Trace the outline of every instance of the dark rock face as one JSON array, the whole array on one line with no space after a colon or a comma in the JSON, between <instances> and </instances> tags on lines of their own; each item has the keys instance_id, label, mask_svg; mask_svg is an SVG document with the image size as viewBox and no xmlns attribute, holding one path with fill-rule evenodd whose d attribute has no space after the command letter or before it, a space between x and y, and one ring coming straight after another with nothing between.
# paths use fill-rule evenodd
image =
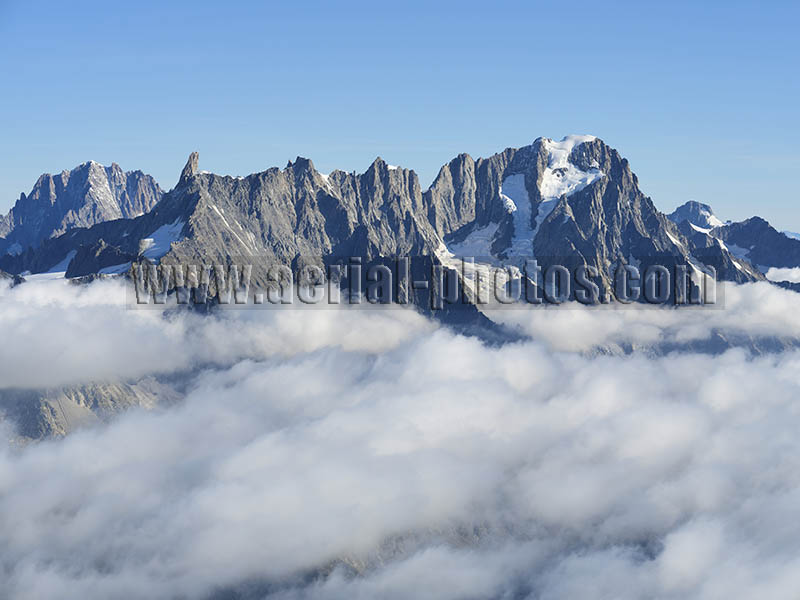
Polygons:
<instances>
[{"instance_id":1,"label":"dark rock face","mask_svg":"<svg viewBox=\"0 0 800 600\"><path fill-rule=\"evenodd\" d=\"M473 222L476 217L476 196L478 186L476 180L476 163L468 154L461 154L441 169L436 179L424 196L424 201L428 208L427 218L438 235L443 236Z\"/></svg>"},{"instance_id":2,"label":"dark rock face","mask_svg":"<svg viewBox=\"0 0 800 600\"><path fill-rule=\"evenodd\" d=\"M536 257L544 267L550 262L581 263L594 266L604 275L610 266L622 262L646 266L647 261L698 266L713 264L723 278L738 281L751 281L763 277L743 260L738 269L724 249L697 255L694 247L671 221L658 211L651 200L642 193L627 161L600 140L585 135L556 142L539 138L531 146L510 150L476 162L463 154L444 167L424 197L428 205L429 219L436 232L456 254L467 250L513 264L519 264L526 258ZM604 287L609 288L611 281L603 275ZM488 235L488 244L475 243Z\"/></svg>"},{"instance_id":3,"label":"dark rock face","mask_svg":"<svg viewBox=\"0 0 800 600\"><path fill-rule=\"evenodd\" d=\"M95 244L79 246L64 275L69 278L80 277L99 273L104 269L129 263L136 259L136 255L125 253L117 247L106 244L104 240L100 239Z\"/></svg>"},{"instance_id":4,"label":"dark rock face","mask_svg":"<svg viewBox=\"0 0 800 600\"><path fill-rule=\"evenodd\" d=\"M147 212L161 199L162 191L152 177L139 171L125 172L115 163L106 168L94 162L87 162L70 171L65 171L58 175L45 174L40 177L29 195L23 194L8 214L0 220L0 253L20 254L29 248L37 248L43 240L61 235L72 229L89 227L98 223L118 219L130 219Z\"/></svg>"},{"instance_id":5,"label":"dark rock face","mask_svg":"<svg viewBox=\"0 0 800 600\"><path fill-rule=\"evenodd\" d=\"M717 237L711 233L706 233L707 230L699 229L687 220L683 220L677 227L688 241L693 255L707 265L712 265L719 271L726 274L726 280L742 283L761 277L761 273L758 268L747 261L736 257L726 245Z\"/></svg>"},{"instance_id":6,"label":"dark rock face","mask_svg":"<svg viewBox=\"0 0 800 600\"><path fill-rule=\"evenodd\" d=\"M775 229L766 221L759 217L753 217L744 221L723 223L714 217L710 206L694 202L688 202L669 215L670 219L679 224L679 228L698 250L722 247L725 251L723 260L733 259L740 265L746 262L755 266L760 272L765 272L771 267L785 268L800 267L800 239L793 238Z\"/></svg>"},{"instance_id":7,"label":"dark rock face","mask_svg":"<svg viewBox=\"0 0 800 600\"><path fill-rule=\"evenodd\" d=\"M745 221L730 224L720 228L716 234L726 243L733 253L739 255L754 264L766 267L800 267L800 240L791 239L770 226L768 222L759 217L753 217Z\"/></svg>"},{"instance_id":8,"label":"dark rock face","mask_svg":"<svg viewBox=\"0 0 800 600\"><path fill-rule=\"evenodd\" d=\"M628 164L616 151L597 140L576 146L571 157L578 167L588 170L589 165L596 165L605 176L599 178L593 183L569 196L562 196L542 224L534 243L536 255L556 257L568 257L578 255L604 272L607 265L623 259L627 262L646 261L658 257L670 256L683 263L690 263L690 248L672 223L656 209L652 201L639 190L637 181Z\"/></svg>"},{"instance_id":9,"label":"dark rock face","mask_svg":"<svg viewBox=\"0 0 800 600\"><path fill-rule=\"evenodd\" d=\"M25 281L24 278L18 275L13 275L0 270L0 283L12 286L13 287L22 283Z\"/></svg>"}]
</instances>

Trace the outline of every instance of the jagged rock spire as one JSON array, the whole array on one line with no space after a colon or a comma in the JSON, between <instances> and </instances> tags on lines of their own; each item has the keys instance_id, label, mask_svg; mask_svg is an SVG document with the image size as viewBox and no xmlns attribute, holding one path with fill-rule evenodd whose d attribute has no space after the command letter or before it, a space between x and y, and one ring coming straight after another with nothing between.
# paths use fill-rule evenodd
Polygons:
<instances>
[{"instance_id":1,"label":"jagged rock spire","mask_svg":"<svg viewBox=\"0 0 800 600\"><path fill-rule=\"evenodd\" d=\"M298 155L293 163L290 159L287 164L287 169L292 169L297 172L304 171L314 171L315 168L311 159L305 158Z\"/></svg>"},{"instance_id":2,"label":"jagged rock spire","mask_svg":"<svg viewBox=\"0 0 800 600\"><path fill-rule=\"evenodd\" d=\"M182 171L179 180L179 184L183 183L193 176L198 172L199 156L199 152L194 151L190 155L185 166Z\"/></svg>"}]
</instances>

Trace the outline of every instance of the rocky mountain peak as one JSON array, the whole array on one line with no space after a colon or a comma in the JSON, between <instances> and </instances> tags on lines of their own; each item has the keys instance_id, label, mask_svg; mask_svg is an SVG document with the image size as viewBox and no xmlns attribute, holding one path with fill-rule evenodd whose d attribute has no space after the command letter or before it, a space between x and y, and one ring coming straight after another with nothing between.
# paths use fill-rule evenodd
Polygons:
<instances>
[{"instance_id":1,"label":"rocky mountain peak","mask_svg":"<svg viewBox=\"0 0 800 600\"><path fill-rule=\"evenodd\" d=\"M199 159L199 154L197 151L193 151L189 156L188 160L181 173L179 180L179 185L187 182L192 177L198 173Z\"/></svg>"},{"instance_id":2,"label":"rocky mountain peak","mask_svg":"<svg viewBox=\"0 0 800 600\"><path fill-rule=\"evenodd\" d=\"M388 171L388 165L381 156L377 156L370 165L364 175L378 174L382 174Z\"/></svg>"},{"instance_id":3,"label":"rocky mountain peak","mask_svg":"<svg viewBox=\"0 0 800 600\"><path fill-rule=\"evenodd\" d=\"M715 216L711 206L695 201L688 201L680 206L674 211L667 216L677 224L687 221L697 227L708 229L725 225L722 221Z\"/></svg>"},{"instance_id":4,"label":"rocky mountain peak","mask_svg":"<svg viewBox=\"0 0 800 600\"><path fill-rule=\"evenodd\" d=\"M11 210L0 222L0 255L7 253L19 254L28 248L36 248L43 240L60 235L74 228L85 227L110 220L136 217L149 211L161 199L162 191L153 178L138 171L125 173L117 164L105 167L93 161L89 161L57 175L44 174L39 177L30 194L22 194Z\"/></svg>"},{"instance_id":5,"label":"rocky mountain peak","mask_svg":"<svg viewBox=\"0 0 800 600\"><path fill-rule=\"evenodd\" d=\"M311 159L306 158L299 156L297 156L294 162L290 160L287 164L287 170L291 170L297 175L301 173L306 173L317 172Z\"/></svg>"}]
</instances>

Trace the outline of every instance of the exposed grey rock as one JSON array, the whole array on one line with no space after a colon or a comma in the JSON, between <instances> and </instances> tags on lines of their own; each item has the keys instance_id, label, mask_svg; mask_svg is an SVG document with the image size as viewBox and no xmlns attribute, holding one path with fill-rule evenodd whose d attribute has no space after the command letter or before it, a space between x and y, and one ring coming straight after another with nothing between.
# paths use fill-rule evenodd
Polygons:
<instances>
[{"instance_id":1,"label":"exposed grey rock","mask_svg":"<svg viewBox=\"0 0 800 600\"><path fill-rule=\"evenodd\" d=\"M642 193L627 160L597 138L576 143L558 170L550 165L553 142L542 138L520 149L510 148L488 158L475 160L463 153L445 166L429 189L423 193L416 175L412 170L391 167L378 157L363 175L336 171L327 176L318 173L310 160L299 157L282 169L275 168L241 178L198 172L198 153L192 153L175 188L147 214L134 218L101 223L86 229L75 229L19 256L0 257L0 267L12 273L46 271L83 246L82 256L91 255L99 240L116 249L116 258L141 255L151 259L183 263L225 262L238 257L261 257L266 265L271 260L290 265L301 259L357 255L369 260L400 255L440 257L444 245L456 243L489 226L497 229L487 251L502 262L534 257L578 261L598 267L608 287L608 267L619 262L658 260L686 264L715 259L723 265L722 277L741 282L762 278L754 268L737 269L724 247L696 256L697 247ZM570 170L583 174L596 173L585 186L567 190L559 199L544 198L541 189L544 181L570 177ZM524 193L516 215L501 191L512 175L522 178ZM150 247L142 241L159 238L164 248ZM82 274L108 261L71 270ZM519 239L528 229L531 238L520 245ZM259 284L263 272L254 271L254 283ZM526 223L518 217L529 214Z\"/></svg>"},{"instance_id":2,"label":"exposed grey rock","mask_svg":"<svg viewBox=\"0 0 800 600\"><path fill-rule=\"evenodd\" d=\"M748 265L742 270L737 269L724 249L699 255L672 222L657 210L651 199L642 193L626 159L596 138L576 144L561 169L550 169L552 141L539 138L527 148L511 149L477 162L463 154L443 168L425 196L432 225L448 245L460 244L491 224L496 227L490 250L492 255L519 264L526 258L536 257L545 267L550 263L593 265L600 271L605 289L610 287L609 268L621 262L632 262L646 267L648 263L713 265L724 280L749 281L763 278L759 272ZM564 195L553 205L552 198L546 203L541 191L544 177L569 177L567 171L573 167L584 173L600 171L603 175L582 188ZM514 176L524 177L525 194L514 202L530 202L529 208L521 205L515 209L530 212L530 222L517 220L501 198L502 185ZM530 244L512 244L519 225L535 230Z\"/></svg>"},{"instance_id":3,"label":"exposed grey rock","mask_svg":"<svg viewBox=\"0 0 800 600\"><path fill-rule=\"evenodd\" d=\"M609 266L621 260L625 262L637 261L642 264L657 261L689 264L692 258L689 246L671 221L656 209L651 199L640 191L637 179L626 160L598 139L576 146L569 159L583 170L588 170L590 164L598 165L604 176L585 188L561 199L542 224L534 243L535 253L540 256L561 258L578 256L588 264L595 265L604 277L606 288L610 289L612 283L606 275Z\"/></svg>"},{"instance_id":4,"label":"exposed grey rock","mask_svg":"<svg viewBox=\"0 0 800 600\"><path fill-rule=\"evenodd\" d=\"M476 217L476 197L478 186L476 179L476 162L467 154L461 154L442 168L431 186L425 193L425 203L428 207L428 219L436 232L442 237L463 227L475 221Z\"/></svg>"},{"instance_id":5,"label":"exposed grey rock","mask_svg":"<svg viewBox=\"0 0 800 600\"><path fill-rule=\"evenodd\" d=\"M150 409L160 405L176 402L182 395L171 386L148 377L133 383L92 383L41 390L15 389L0 389L0 417L13 423L20 438L26 440L62 436L81 427L109 419L123 411L135 407Z\"/></svg>"},{"instance_id":6,"label":"exposed grey rock","mask_svg":"<svg viewBox=\"0 0 800 600\"><path fill-rule=\"evenodd\" d=\"M761 272L745 258L737 258L731 254L731 250L715 234L719 229L709 231L697 229L690 221L684 220L677 227L688 241L693 255L699 259L705 264L713 265L723 275L725 280L741 283L763 278Z\"/></svg>"},{"instance_id":7,"label":"exposed grey rock","mask_svg":"<svg viewBox=\"0 0 800 600\"><path fill-rule=\"evenodd\" d=\"M717 236L725 242L732 251L756 265L767 267L800 267L800 240L792 239L777 231L766 221L759 217L753 217L742 222L729 224L714 231Z\"/></svg>"},{"instance_id":8,"label":"exposed grey rock","mask_svg":"<svg viewBox=\"0 0 800 600\"><path fill-rule=\"evenodd\" d=\"M57 175L44 174L40 177L29 195L22 194L10 212L0 220L0 253L21 254L29 248L37 248L43 240L61 235L75 228L89 227L98 223L118 219L130 219L149 211L161 198L162 191L152 177L139 171L125 172L116 164L106 167L91 161Z\"/></svg>"},{"instance_id":9,"label":"exposed grey rock","mask_svg":"<svg viewBox=\"0 0 800 600\"><path fill-rule=\"evenodd\" d=\"M104 240L100 239L96 243L89 245L83 245L78 248L75 255L69 264L65 276L69 278L80 277L98 273L105 268L116 266L131 262L137 258L135 254L127 254L115 246L108 245Z\"/></svg>"},{"instance_id":10,"label":"exposed grey rock","mask_svg":"<svg viewBox=\"0 0 800 600\"><path fill-rule=\"evenodd\" d=\"M702 228L711 228L719 226L723 224L714 214L713 210L709 205L693 201L688 201L669 214L668 218L676 224L680 224L686 221Z\"/></svg>"},{"instance_id":11,"label":"exposed grey rock","mask_svg":"<svg viewBox=\"0 0 800 600\"><path fill-rule=\"evenodd\" d=\"M193 176L197 173L198 169L199 161L199 153L195 151L191 153L187 162L183 169L179 179L179 185L189 180Z\"/></svg>"},{"instance_id":12,"label":"exposed grey rock","mask_svg":"<svg viewBox=\"0 0 800 600\"><path fill-rule=\"evenodd\" d=\"M714 248L722 245L725 249L726 260L732 257L741 265L746 261L765 273L770 267L800 267L800 240L775 229L765 220L759 217L753 217L741 222L729 222L723 223L714 217L711 207L697 202L688 202L669 215L671 220L679 224L679 228L698 247Z\"/></svg>"}]
</instances>

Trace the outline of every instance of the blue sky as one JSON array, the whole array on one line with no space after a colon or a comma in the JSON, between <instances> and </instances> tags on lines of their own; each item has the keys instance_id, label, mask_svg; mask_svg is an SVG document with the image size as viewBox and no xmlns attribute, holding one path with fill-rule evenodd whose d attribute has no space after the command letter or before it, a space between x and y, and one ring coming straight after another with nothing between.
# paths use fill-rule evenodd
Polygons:
<instances>
[{"instance_id":1,"label":"blue sky","mask_svg":"<svg viewBox=\"0 0 800 600\"><path fill-rule=\"evenodd\" d=\"M4 213L22 192L28 192L41 172L57 172L90 159L152 173L165 188L172 188L190 151L199 150L202 169L229 174L245 174L284 164L298 155L311 157L320 170L365 170L376 156L416 170L426 188L441 165L462 151L481 157L544 136L558 138L573 132L600 136L629 159L643 190L666 212L689 198L711 203L721 218L742 219L759 213L781 229L800 230L800 155L798 3L683 3L485 2L363 3L139 2L115 6L109 2L27 2L0 0L0 208Z\"/></svg>"}]
</instances>

